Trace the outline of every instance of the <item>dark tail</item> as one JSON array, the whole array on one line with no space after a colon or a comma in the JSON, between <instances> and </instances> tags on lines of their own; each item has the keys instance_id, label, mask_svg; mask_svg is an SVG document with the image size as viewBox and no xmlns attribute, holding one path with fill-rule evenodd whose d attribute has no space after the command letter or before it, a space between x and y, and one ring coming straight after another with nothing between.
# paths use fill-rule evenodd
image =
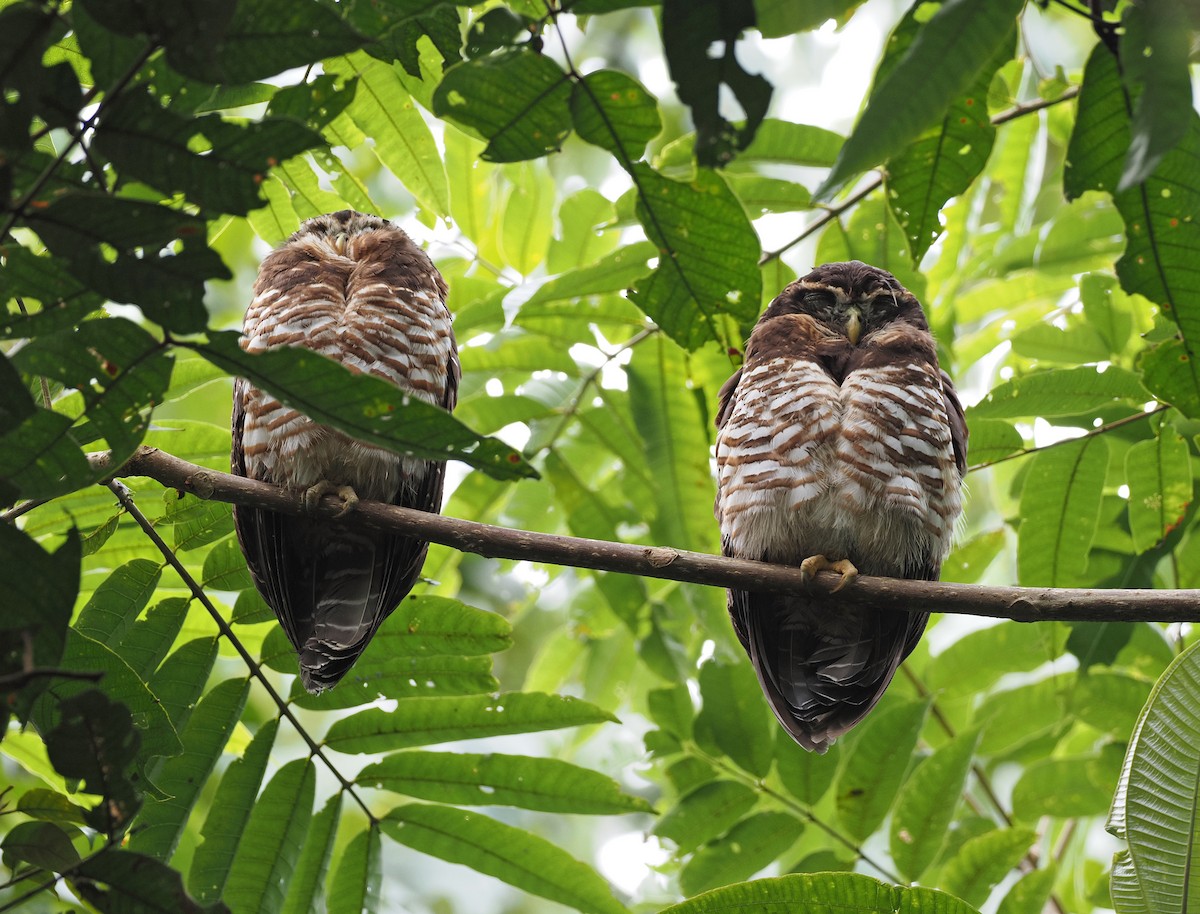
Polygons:
<instances>
[{"instance_id":1,"label":"dark tail","mask_svg":"<svg viewBox=\"0 0 1200 914\"><path fill-rule=\"evenodd\" d=\"M908 615L847 607L819 607L803 596L729 591L729 608L735 630L748 654L776 717L797 743L809 750L823 753L840 736L855 726L879 701L901 663L920 638L928 618L926 613Z\"/></svg>"}]
</instances>

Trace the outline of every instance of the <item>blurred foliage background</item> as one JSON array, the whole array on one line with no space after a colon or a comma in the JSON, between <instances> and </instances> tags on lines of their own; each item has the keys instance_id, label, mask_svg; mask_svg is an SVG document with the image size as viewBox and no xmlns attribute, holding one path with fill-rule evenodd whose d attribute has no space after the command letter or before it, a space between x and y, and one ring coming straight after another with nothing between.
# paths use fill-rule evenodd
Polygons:
<instances>
[{"instance_id":1,"label":"blurred foliage background","mask_svg":"<svg viewBox=\"0 0 1200 914\"><path fill-rule=\"evenodd\" d=\"M715 400L759 311L788 282L823 261L860 259L890 270L925 303L947 367L968 402L972 469L966 521L945 580L1055 587L1200 588L1200 536L1193 499L1200 415L1200 124L1193 105L1198 16L1185 0L1005 2L574 0L447 3L434 0L221 0L177 7L126 0L0 2L0 349L0 594L2 910L542 912L795 910L1183 911L1199 890L1188 883L1200 755L1193 626L1113 622L1020 624L938 616L878 709L826 756L808 756L777 731L713 588L483 558L433 546L420 584L337 691L313 699L295 684L293 655L251 583L231 531L230 509L135 477L111 486L86 454L109 450L118 464L144 443L212 469L228 469L230 372L253 374L285 400L302 400L397 447L454 447L445 514L515 528L718 552L710 466ZM260 257L312 215L349 207L388 216L426 246L448 281L464 371L458 410L419 441L356 406L361 380L333 370L298 381L286 354L266 368L232 344Z\"/></svg>"}]
</instances>

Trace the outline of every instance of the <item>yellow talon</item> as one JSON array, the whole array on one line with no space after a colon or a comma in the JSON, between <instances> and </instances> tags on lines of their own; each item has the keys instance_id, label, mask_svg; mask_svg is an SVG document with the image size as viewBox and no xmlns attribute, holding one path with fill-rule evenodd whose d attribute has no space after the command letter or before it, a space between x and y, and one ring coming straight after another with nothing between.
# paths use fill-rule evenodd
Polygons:
<instances>
[{"instance_id":1,"label":"yellow talon","mask_svg":"<svg viewBox=\"0 0 1200 914\"><path fill-rule=\"evenodd\" d=\"M813 580L820 571L826 570L835 571L841 575L841 580L832 588L831 593L836 593L856 580L859 573L856 567L847 558L831 562L823 553L806 558L800 565L801 577L807 582Z\"/></svg>"},{"instance_id":2,"label":"yellow talon","mask_svg":"<svg viewBox=\"0 0 1200 914\"><path fill-rule=\"evenodd\" d=\"M315 512L322 498L327 494L336 495L342 502L342 507L334 517L341 518L355 508L358 503L359 499L353 487L346 485L337 485L327 480L323 480L305 490L303 497L305 511L311 514Z\"/></svg>"}]
</instances>

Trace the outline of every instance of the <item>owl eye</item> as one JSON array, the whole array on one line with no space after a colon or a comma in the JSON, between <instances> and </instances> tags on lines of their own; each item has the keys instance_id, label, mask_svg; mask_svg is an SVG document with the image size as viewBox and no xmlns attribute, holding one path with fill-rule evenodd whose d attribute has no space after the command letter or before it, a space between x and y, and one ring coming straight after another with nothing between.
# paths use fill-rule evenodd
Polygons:
<instances>
[{"instance_id":1,"label":"owl eye","mask_svg":"<svg viewBox=\"0 0 1200 914\"><path fill-rule=\"evenodd\" d=\"M833 293L821 290L814 290L812 291L807 291L804 296L804 303L806 307L815 310L831 310L836 304L836 298Z\"/></svg>"}]
</instances>

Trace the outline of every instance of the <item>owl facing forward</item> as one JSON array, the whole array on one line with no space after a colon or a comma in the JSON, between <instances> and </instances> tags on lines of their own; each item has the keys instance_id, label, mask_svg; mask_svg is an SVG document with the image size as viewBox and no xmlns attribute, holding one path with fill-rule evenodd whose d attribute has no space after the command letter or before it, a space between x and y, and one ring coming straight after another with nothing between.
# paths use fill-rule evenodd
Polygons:
<instances>
[{"instance_id":1,"label":"owl facing forward","mask_svg":"<svg viewBox=\"0 0 1200 914\"><path fill-rule=\"evenodd\" d=\"M786 287L761 316L748 341L744 366L722 387L718 414L716 514L726 555L802 567L810 575L828 566L843 573L842 585L859 573L936 581L961 510L968 430L952 380L939 368L935 344L919 301L889 273L855 261L826 264ZM929 614L887 612L815 602L803 593L776 594L729 591L729 611L736 634L748 654L776 717L802 747L821 752L870 712L923 632Z\"/></svg>"},{"instance_id":2,"label":"owl facing forward","mask_svg":"<svg viewBox=\"0 0 1200 914\"><path fill-rule=\"evenodd\" d=\"M380 218L347 210L311 219L262 262L244 324L241 345L248 353L281 347L306 347L339 362L354 372L373 375L416 397L449 410L455 406L460 371L443 278L427 255L400 229ZM298 655L302 683L312 693L331 687L350 669L384 619L417 582L429 543L414 538L338 527L321 518L288 517L260 509L237 507L234 512L235 529L257 588L275 613ZM356 440L312 420L241 378L235 382L232 424L232 464L234 473L301 491L310 505L327 492L339 493L348 509L360 498L431 511L440 511L445 463L405 456Z\"/></svg>"}]
</instances>

